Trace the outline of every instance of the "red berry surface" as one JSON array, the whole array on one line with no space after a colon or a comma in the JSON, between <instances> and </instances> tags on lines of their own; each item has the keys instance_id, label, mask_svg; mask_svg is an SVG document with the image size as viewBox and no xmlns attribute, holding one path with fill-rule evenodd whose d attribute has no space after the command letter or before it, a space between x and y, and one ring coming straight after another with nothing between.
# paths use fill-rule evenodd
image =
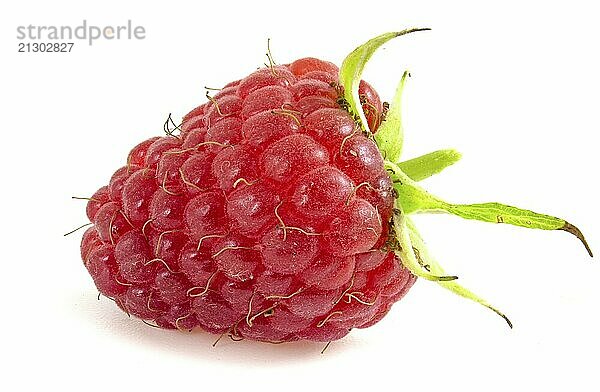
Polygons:
<instances>
[{"instance_id":1,"label":"red berry surface","mask_svg":"<svg viewBox=\"0 0 600 392\"><path fill-rule=\"evenodd\" d=\"M228 333L233 337L273 342L303 339L326 342L344 337L352 328L363 328L377 323L414 283L415 278L392 253L384 250L393 203L392 184L375 143L363 135L352 116L339 103L338 68L332 63L305 57L290 64L261 69L227 86L183 118L180 135L151 138L132 148L124 165L91 197L86 212L93 226L85 232L81 246L82 258L99 291L116 302L126 312L163 328L188 330L198 327L215 334ZM382 105L376 92L365 82L360 84L361 103L373 132L381 121Z\"/></svg>"}]
</instances>

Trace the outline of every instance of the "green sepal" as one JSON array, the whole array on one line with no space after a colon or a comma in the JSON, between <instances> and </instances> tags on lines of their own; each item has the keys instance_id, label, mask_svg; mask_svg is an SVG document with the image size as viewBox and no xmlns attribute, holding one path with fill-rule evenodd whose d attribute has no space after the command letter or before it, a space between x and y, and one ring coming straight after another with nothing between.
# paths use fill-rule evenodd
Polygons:
<instances>
[{"instance_id":1,"label":"green sepal","mask_svg":"<svg viewBox=\"0 0 600 392\"><path fill-rule=\"evenodd\" d=\"M415 275L422 278L433 281L450 281L455 280L459 277L431 273L425 269L415 253L415 249L412 244L407 223L407 217L402 210L402 206L396 201L394 206L393 227L393 231L392 235L395 242L393 249L397 256L401 261L405 267L411 271Z\"/></svg>"},{"instance_id":2,"label":"green sepal","mask_svg":"<svg viewBox=\"0 0 600 392\"><path fill-rule=\"evenodd\" d=\"M419 257L424 268L433 274L440 275L444 275L444 270L430 254L413 222L407 216L406 223L412 245ZM462 286L456 281L440 281L442 280L436 282L441 286L462 297L466 298L482 305L493 311L504 319L511 329L513 328L513 324L505 314L489 303L484 299L480 297L468 289Z\"/></svg>"},{"instance_id":3,"label":"green sepal","mask_svg":"<svg viewBox=\"0 0 600 392\"><path fill-rule=\"evenodd\" d=\"M411 179L415 181L420 181L439 173L447 167L452 165L461 159L461 155L458 151L451 149L447 149L445 150L439 150L408 160L398 163L398 167Z\"/></svg>"},{"instance_id":4,"label":"green sepal","mask_svg":"<svg viewBox=\"0 0 600 392\"><path fill-rule=\"evenodd\" d=\"M403 135L404 131L402 126L401 115L401 107L402 95L406 79L409 75L408 71L405 71L397 87L395 95L385 119L379 127L375 136L375 140L384 158L393 162L398 162L401 154L403 143Z\"/></svg>"},{"instance_id":5,"label":"green sepal","mask_svg":"<svg viewBox=\"0 0 600 392\"><path fill-rule=\"evenodd\" d=\"M424 190L404 173L397 165L385 160L385 166L391 173L394 184L394 188L398 194L397 202L402 206L404 213L409 214L419 212L446 212L463 218L494 223L504 223L527 228L547 230L561 230L569 232L578 238L585 247L589 255L593 257L592 252L583 235L579 229L563 219L495 202L475 204L452 204L432 195Z\"/></svg>"},{"instance_id":6,"label":"green sepal","mask_svg":"<svg viewBox=\"0 0 600 392\"><path fill-rule=\"evenodd\" d=\"M344 97L348 104L349 110L355 115L365 131L371 133L363 111L360 102L358 91L362 73L366 64L376 50L383 44L396 37L419 31L430 30L427 28L412 28L396 32L385 33L368 41L355 49L344 59L340 68L339 75L339 80L341 85L344 89Z\"/></svg>"}]
</instances>

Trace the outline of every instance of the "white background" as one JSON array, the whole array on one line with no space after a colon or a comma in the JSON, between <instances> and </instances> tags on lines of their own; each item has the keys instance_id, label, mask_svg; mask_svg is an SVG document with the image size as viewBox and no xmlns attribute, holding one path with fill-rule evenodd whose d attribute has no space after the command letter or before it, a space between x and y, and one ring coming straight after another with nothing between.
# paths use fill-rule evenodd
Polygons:
<instances>
[{"instance_id":1,"label":"white background","mask_svg":"<svg viewBox=\"0 0 600 392\"><path fill-rule=\"evenodd\" d=\"M88 196L107 181L113 170L123 165L129 149L140 140L159 134L169 111L180 117L205 99L203 85L220 86L262 65L268 36L275 59L282 64L307 55L338 62L357 45L378 34L413 26L430 27L434 30L397 39L375 55L364 76L389 100L402 71L408 66L413 73L405 92L406 158L440 148L455 147L465 155L460 163L423 185L452 202L501 201L563 217L583 229L593 249L600 252L597 200L600 69L598 14L591 1L413 2L315 2L251 1L238 4L218 0L207 2L98 2L24 1L1 5L2 172L1 217L2 268L0 278L2 357L10 363L2 365L1 389L6 390L167 390L212 391L238 389L253 391L398 389L408 391L433 390L489 391L502 390L598 390L600 268L597 261L589 258L578 241L564 232L545 232L467 221L440 215L418 217L417 221L432 250L449 272L459 275L462 282L504 310L516 325L512 331L494 313L453 295L430 282L420 281L383 321L368 330L356 330L320 355L322 344L304 343L273 345L223 340L213 349L214 336L196 332L190 334L156 330L124 315L107 299L96 300L96 291L79 258L80 233L64 238L61 234L85 222L84 202L70 200L71 195ZM17 25L79 25L83 19L95 25L120 25L130 19L147 30L144 41L97 41L92 47L78 41L70 54L17 53Z\"/></svg>"}]
</instances>

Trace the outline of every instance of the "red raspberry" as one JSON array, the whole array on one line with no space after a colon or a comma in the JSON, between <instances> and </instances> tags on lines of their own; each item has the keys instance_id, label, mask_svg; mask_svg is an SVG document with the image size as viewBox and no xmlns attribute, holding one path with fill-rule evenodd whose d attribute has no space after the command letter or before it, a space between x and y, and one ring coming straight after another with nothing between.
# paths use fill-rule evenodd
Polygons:
<instances>
[{"instance_id":1,"label":"red raspberry","mask_svg":"<svg viewBox=\"0 0 600 392\"><path fill-rule=\"evenodd\" d=\"M378 322L411 288L417 276L435 281L449 290L489 308L513 325L503 313L469 290L456 283L429 254L409 214L420 212L447 212L463 218L549 230L564 230L578 237L592 257L591 250L578 228L562 219L498 203L451 204L423 190L417 182L456 162L460 156L455 150L440 150L401 163L402 131L399 101L408 72L404 72L391 107L381 101L372 87L360 79L363 66L376 48L395 37L425 29L410 29L380 35L349 53L340 72L334 64L313 58L300 59L288 65L270 65L228 85L184 117L177 136L154 137L133 147L124 166L115 171L109 182L89 198L86 213L93 226L82 235L81 256L99 291L130 315L153 322L160 328L189 330L198 327L212 333L270 342L282 342L302 339L327 342L341 338L353 328L366 328Z\"/></svg>"},{"instance_id":2,"label":"red raspberry","mask_svg":"<svg viewBox=\"0 0 600 392\"><path fill-rule=\"evenodd\" d=\"M165 328L193 329L198 326L212 333L228 332L233 336L265 341L291 341L301 339L329 341L345 336L351 329L369 326L381 319L416 280L391 252L377 250L386 242L393 201L390 177L384 169L382 156L373 141L363 136L351 115L338 104L337 66L311 57L285 65L261 69L219 91L212 99L184 116L181 135L152 138L131 149L126 166L116 171L107 186L100 188L88 203L87 214L95 226L87 230L81 243L82 258L99 291L117 302L126 312ZM378 96L370 86L361 82L360 91L372 131L376 131L382 106Z\"/></svg>"}]
</instances>

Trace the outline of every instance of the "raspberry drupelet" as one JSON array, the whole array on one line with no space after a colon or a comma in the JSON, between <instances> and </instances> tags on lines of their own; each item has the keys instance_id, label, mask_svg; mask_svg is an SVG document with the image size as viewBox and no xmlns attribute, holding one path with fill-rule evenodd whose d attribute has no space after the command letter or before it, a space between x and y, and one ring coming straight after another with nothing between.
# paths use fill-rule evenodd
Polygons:
<instances>
[{"instance_id":1,"label":"raspberry drupelet","mask_svg":"<svg viewBox=\"0 0 600 392\"><path fill-rule=\"evenodd\" d=\"M395 194L381 154L372 139L365 136L341 100L337 65L308 57L291 63L261 69L240 80L230 83L184 117L180 135L151 138L132 148L124 167L117 170L108 183L91 197L86 212L93 226L84 233L80 254L99 291L116 302L126 312L163 328L188 330L198 327L215 334L229 333L231 337L273 342L292 341L300 339L327 342L344 337L351 329L368 327L379 321L410 288L416 279L392 251L385 250ZM371 131L376 132L384 109L378 95L366 82L360 82L359 95Z\"/></svg>"}]
</instances>

